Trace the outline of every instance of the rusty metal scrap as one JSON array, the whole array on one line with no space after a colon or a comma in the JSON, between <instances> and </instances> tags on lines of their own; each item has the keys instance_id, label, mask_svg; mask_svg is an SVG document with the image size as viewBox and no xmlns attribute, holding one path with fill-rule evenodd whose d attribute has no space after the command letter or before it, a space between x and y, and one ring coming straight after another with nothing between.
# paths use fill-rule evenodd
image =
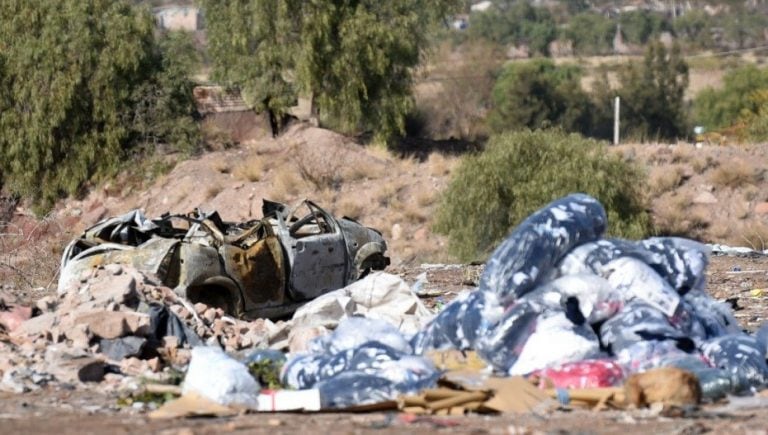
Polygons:
<instances>
[{"instance_id":1,"label":"rusty metal scrap","mask_svg":"<svg viewBox=\"0 0 768 435\"><path fill-rule=\"evenodd\" d=\"M221 308L230 315L243 318L275 318L290 314L303 303L330 291L343 287L372 270L383 270L389 263L386 243L379 232L347 218L336 218L313 202L305 199L294 208L276 202L264 201L262 219L241 223L223 222L216 212L204 213L199 211L185 215L164 215L156 219L148 219L138 210L99 222L70 243L63 254L59 293L65 293L87 271L111 263L129 265L156 276L179 295L193 303L202 302L209 306ZM299 210L304 210L305 214L299 218Z\"/></svg>"}]
</instances>

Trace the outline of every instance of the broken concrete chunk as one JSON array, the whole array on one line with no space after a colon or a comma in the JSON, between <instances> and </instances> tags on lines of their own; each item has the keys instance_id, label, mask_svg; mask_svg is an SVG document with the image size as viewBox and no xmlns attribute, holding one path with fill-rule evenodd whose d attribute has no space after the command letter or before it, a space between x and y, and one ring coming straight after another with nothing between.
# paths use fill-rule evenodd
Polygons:
<instances>
[{"instance_id":1,"label":"broken concrete chunk","mask_svg":"<svg viewBox=\"0 0 768 435\"><path fill-rule=\"evenodd\" d=\"M76 325L83 324L87 325L92 333L96 336L106 339L114 339L122 337L126 335L135 335L144 336L148 334L150 323L150 317L146 314L134 312L122 312L92 311L91 312L77 313L72 321Z\"/></svg>"},{"instance_id":2,"label":"broken concrete chunk","mask_svg":"<svg viewBox=\"0 0 768 435\"><path fill-rule=\"evenodd\" d=\"M58 322L58 318L56 314L49 312L36 317L31 318L27 320L20 325L10 334L14 337L24 337L43 336L50 332Z\"/></svg>"}]
</instances>

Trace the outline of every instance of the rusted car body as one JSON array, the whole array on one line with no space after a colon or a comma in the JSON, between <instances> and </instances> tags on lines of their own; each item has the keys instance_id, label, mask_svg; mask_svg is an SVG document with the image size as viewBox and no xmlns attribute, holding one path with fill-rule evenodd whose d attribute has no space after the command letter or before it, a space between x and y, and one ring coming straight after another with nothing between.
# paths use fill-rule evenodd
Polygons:
<instances>
[{"instance_id":1,"label":"rusted car body","mask_svg":"<svg viewBox=\"0 0 768 435\"><path fill-rule=\"evenodd\" d=\"M84 272L109 263L128 265L156 276L179 295L194 303L199 302L224 309L228 314L243 318L276 318L290 314L303 303L327 292L343 287L359 278L372 269L381 270L389 264L386 244L380 233L346 217L336 218L313 202L306 199L292 209L276 202L264 201L262 219L240 223L223 222L217 213L198 212L188 215L166 215L149 220L139 210L99 222L70 243L63 254L59 288L60 293L68 291Z\"/></svg>"}]
</instances>

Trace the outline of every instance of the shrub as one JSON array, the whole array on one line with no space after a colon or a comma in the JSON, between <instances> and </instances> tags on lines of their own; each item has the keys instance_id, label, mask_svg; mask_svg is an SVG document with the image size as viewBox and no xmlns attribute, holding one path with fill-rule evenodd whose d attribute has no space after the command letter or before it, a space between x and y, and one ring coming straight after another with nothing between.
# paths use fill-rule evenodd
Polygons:
<instances>
[{"instance_id":1,"label":"shrub","mask_svg":"<svg viewBox=\"0 0 768 435\"><path fill-rule=\"evenodd\" d=\"M495 132L527 128L535 129L556 126L568 131L585 133L591 129L591 108L588 97L580 88L581 69L572 65L558 66L548 59L538 59L528 62L517 62L511 64L504 70L493 89L493 108L489 117L490 128Z\"/></svg>"},{"instance_id":2,"label":"shrub","mask_svg":"<svg viewBox=\"0 0 768 435\"><path fill-rule=\"evenodd\" d=\"M747 113L757 113L760 105L760 100L755 98L756 92L768 89L768 70L761 69L753 65L749 65L727 73L723 79L724 84L722 89L708 88L702 91L696 96L693 106L694 118L697 123L704 126L708 129L717 129L731 126Z\"/></svg>"},{"instance_id":3,"label":"shrub","mask_svg":"<svg viewBox=\"0 0 768 435\"><path fill-rule=\"evenodd\" d=\"M538 208L555 199L573 192L585 192L598 198L606 208L609 221L609 234L639 239L650 232L650 220L645 208L645 174L637 167L610 152L599 142L559 131L523 131L498 135L491 138L484 152L466 158L456 171L448 188L441 198L434 227L435 231L448 235L450 251L463 261L474 260L486 255L519 223Z\"/></svg>"}]
</instances>

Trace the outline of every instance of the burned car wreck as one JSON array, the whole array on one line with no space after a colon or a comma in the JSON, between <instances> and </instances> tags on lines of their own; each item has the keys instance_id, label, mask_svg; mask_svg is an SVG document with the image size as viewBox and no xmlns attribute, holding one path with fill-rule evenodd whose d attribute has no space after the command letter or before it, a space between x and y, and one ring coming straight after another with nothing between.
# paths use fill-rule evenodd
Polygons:
<instances>
[{"instance_id":1,"label":"burned car wreck","mask_svg":"<svg viewBox=\"0 0 768 435\"><path fill-rule=\"evenodd\" d=\"M341 288L362 277L371 270L382 270L390 263L385 255L387 246L380 233L346 217L336 218L313 202L306 199L290 209L284 204L265 200L262 207L263 218L241 223L224 222L216 212L204 213L199 210L188 215L164 215L156 219L148 219L138 210L102 221L86 230L65 248L58 288L60 294L67 291L86 271L108 264L130 265L141 271L155 275L178 295L193 303L201 302L209 306L221 308L230 315L241 318L278 318L292 313L298 306L327 292Z\"/></svg>"}]
</instances>

